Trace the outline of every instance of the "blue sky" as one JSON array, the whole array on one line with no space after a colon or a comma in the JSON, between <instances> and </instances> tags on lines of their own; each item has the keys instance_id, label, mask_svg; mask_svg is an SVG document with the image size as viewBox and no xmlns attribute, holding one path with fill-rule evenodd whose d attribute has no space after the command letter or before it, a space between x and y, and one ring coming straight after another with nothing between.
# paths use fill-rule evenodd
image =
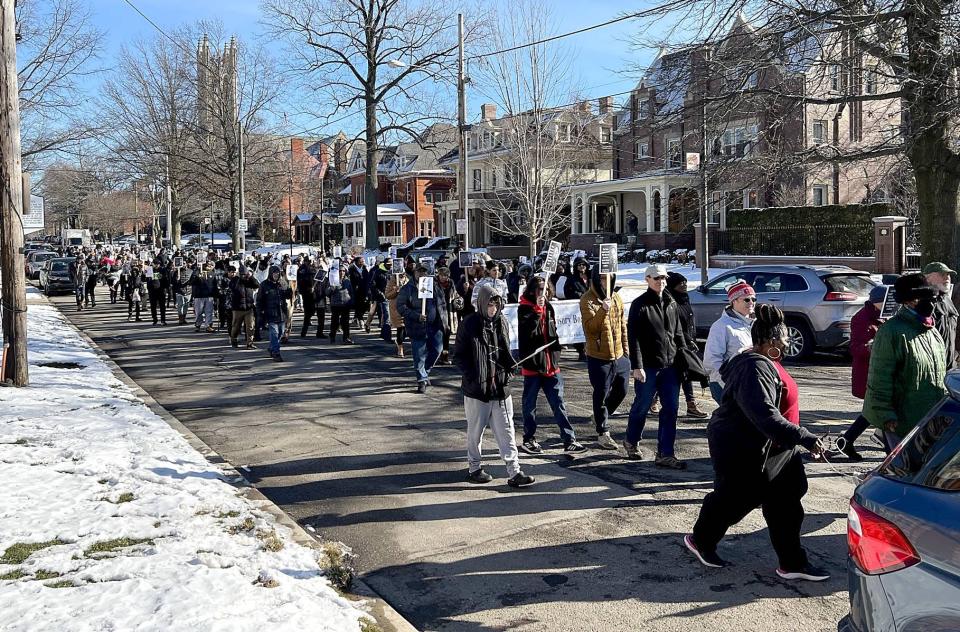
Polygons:
<instances>
[{"instance_id":1,"label":"blue sky","mask_svg":"<svg viewBox=\"0 0 960 632\"><path fill-rule=\"evenodd\" d=\"M566 39L565 44L571 46L574 62L573 75L579 85L571 86L586 97L594 98L630 90L636 82L636 76L623 70L626 66L640 61L647 62L653 56L650 51L632 52L626 39L643 26L632 21L627 21ZM180 25L203 19L219 19L228 31L245 37L257 36L261 33L259 0L132 0L139 8L162 28L171 30ZM153 37L157 31L122 0L90 0L94 21L106 34L103 65L108 68L112 65L112 59L122 44L143 38ZM565 32L610 19L625 11L638 8L618 0L555 0L551 3L558 32ZM479 110L480 96L471 95L468 118ZM618 104L624 97L617 97Z\"/></svg>"}]
</instances>

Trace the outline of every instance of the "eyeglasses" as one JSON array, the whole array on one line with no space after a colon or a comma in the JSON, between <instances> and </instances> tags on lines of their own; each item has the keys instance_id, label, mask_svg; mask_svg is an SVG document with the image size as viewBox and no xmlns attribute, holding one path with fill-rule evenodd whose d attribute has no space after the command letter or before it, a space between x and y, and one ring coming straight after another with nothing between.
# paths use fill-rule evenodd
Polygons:
<instances>
[{"instance_id":1,"label":"eyeglasses","mask_svg":"<svg viewBox=\"0 0 960 632\"><path fill-rule=\"evenodd\" d=\"M739 299L742 300L748 303L756 303L757 301L756 297L746 297Z\"/></svg>"},{"instance_id":2,"label":"eyeglasses","mask_svg":"<svg viewBox=\"0 0 960 632\"><path fill-rule=\"evenodd\" d=\"M653 276L655 277L650 277L654 280L659 281L663 281L667 279L667 277L665 276Z\"/></svg>"}]
</instances>

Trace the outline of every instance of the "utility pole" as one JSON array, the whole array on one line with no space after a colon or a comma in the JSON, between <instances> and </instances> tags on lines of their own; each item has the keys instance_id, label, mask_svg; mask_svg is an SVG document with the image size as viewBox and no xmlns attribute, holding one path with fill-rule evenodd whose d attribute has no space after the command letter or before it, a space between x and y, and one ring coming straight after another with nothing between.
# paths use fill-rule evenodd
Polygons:
<instances>
[{"instance_id":1,"label":"utility pole","mask_svg":"<svg viewBox=\"0 0 960 632\"><path fill-rule=\"evenodd\" d=\"M468 249L470 245L470 225L468 213L467 170L468 166L467 151L466 99L465 92L466 81L465 70L464 33L464 21L463 14L458 14L458 77L457 81L458 103L458 133L460 172L458 182L459 211L458 216L465 220L466 228L464 235L464 248Z\"/></svg>"},{"instance_id":2,"label":"utility pole","mask_svg":"<svg viewBox=\"0 0 960 632\"><path fill-rule=\"evenodd\" d=\"M293 254L293 219L292 206L293 184L293 167L294 151L293 140L291 137L290 144L290 168L288 180L288 232L290 243L290 255L292 260Z\"/></svg>"},{"instance_id":3,"label":"utility pole","mask_svg":"<svg viewBox=\"0 0 960 632\"><path fill-rule=\"evenodd\" d=\"M139 209L139 203L138 186L134 180L134 191L135 195L134 199L135 213L134 227L135 229L135 240L137 246L140 242L139 235L139 226L140 222Z\"/></svg>"},{"instance_id":4,"label":"utility pole","mask_svg":"<svg viewBox=\"0 0 960 632\"><path fill-rule=\"evenodd\" d=\"M708 181L706 172L709 149L707 133L707 121L708 111L707 106L709 90L710 51L705 49L704 54L705 66L702 97L701 116L702 157L700 163L701 187L701 196L702 200L700 212L701 237L700 243L696 245L698 250L702 285L707 283L708 279L709 257L709 223L708 200Z\"/></svg>"},{"instance_id":5,"label":"utility pole","mask_svg":"<svg viewBox=\"0 0 960 632\"><path fill-rule=\"evenodd\" d=\"M2 277L2 290L0 296L2 301L3 363L3 380L11 380L15 386L27 386L29 382L27 348L26 287L23 250L23 234L22 221L23 199L18 82L16 58L16 31L14 1L4 0L0 9L0 47L2 51L3 74L0 78L0 185L2 189L0 203L0 273Z\"/></svg>"},{"instance_id":6,"label":"utility pole","mask_svg":"<svg viewBox=\"0 0 960 632\"><path fill-rule=\"evenodd\" d=\"M174 245L172 241L173 232L172 229L172 197L170 181L169 158L169 154L165 158L165 192L166 214L166 237L172 249Z\"/></svg>"},{"instance_id":7,"label":"utility pole","mask_svg":"<svg viewBox=\"0 0 960 632\"><path fill-rule=\"evenodd\" d=\"M238 116L239 150L239 167L238 171L239 179L239 219L245 219L245 196L244 139L243 131ZM239 231L240 251L245 251L246 247L245 238L245 231Z\"/></svg>"}]
</instances>

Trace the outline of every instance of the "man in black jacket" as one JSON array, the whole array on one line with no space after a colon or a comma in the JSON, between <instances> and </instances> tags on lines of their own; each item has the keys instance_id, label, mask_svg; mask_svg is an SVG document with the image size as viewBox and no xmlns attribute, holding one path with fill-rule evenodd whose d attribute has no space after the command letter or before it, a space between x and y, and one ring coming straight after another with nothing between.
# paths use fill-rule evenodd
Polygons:
<instances>
[{"instance_id":1,"label":"man in black jacket","mask_svg":"<svg viewBox=\"0 0 960 632\"><path fill-rule=\"evenodd\" d=\"M687 278L678 273L669 272L667 282L667 290L676 301L679 314L681 328L684 330L687 341L691 344L691 349L695 352L699 352L695 346L696 336L696 321L687 289ZM692 380L685 375L681 375L681 384L686 402L686 416L698 419L706 419L709 415L699 409L696 401Z\"/></svg>"},{"instance_id":2,"label":"man in black jacket","mask_svg":"<svg viewBox=\"0 0 960 632\"><path fill-rule=\"evenodd\" d=\"M284 334L284 325L287 314L287 301L292 300L292 291L287 284L281 282L281 268L275 265L270 267L268 278L260 286L256 296L257 310L261 316L261 322L265 323L269 331L269 352L273 361L283 361L280 352L280 341Z\"/></svg>"},{"instance_id":3,"label":"man in black jacket","mask_svg":"<svg viewBox=\"0 0 960 632\"><path fill-rule=\"evenodd\" d=\"M229 286L230 300L232 312L232 321L230 331L231 344L234 348L238 348L238 338L241 326L244 325L246 329L246 347L250 349L254 348L253 340L254 336L255 320L254 311L256 307L255 302L255 297L259 284L249 268L241 266L238 274L230 274Z\"/></svg>"},{"instance_id":4,"label":"man in black jacket","mask_svg":"<svg viewBox=\"0 0 960 632\"><path fill-rule=\"evenodd\" d=\"M635 385L635 398L630 411L626 438L623 444L629 459L642 459L642 454L638 446L646 421L646 417L657 394L661 402L658 431L658 444L655 465L675 469L685 469L686 464L676 458L674 453L680 384L678 372L674 366L678 348L688 344L679 319L679 312L675 301L666 289L667 273L665 266L657 264L647 267L645 275L649 290L633 301L628 315L627 328L631 367Z\"/></svg>"},{"instance_id":5,"label":"man in black jacket","mask_svg":"<svg viewBox=\"0 0 960 632\"><path fill-rule=\"evenodd\" d=\"M152 325L158 325L158 307L159 309L159 321L164 327L166 324L166 315L167 293L169 290L169 277L162 260L158 257L154 259L152 271L147 281L147 285L152 319Z\"/></svg>"},{"instance_id":6,"label":"man in black jacket","mask_svg":"<svg viewBox=\"0 0 960 632\"><path fill-rule=\"evenodd\" d=\"M935 325L943 340L947 355L946 360L946 367L948 371L956 367L956 343L958 335L958 321L960 321L960 314L951 299L952 289L951 277L957 273L941 262L931 262L925 266L923 270L927 283L935 288L937 292L936 296L933 300L934 307L933 316Z\"/></svg>"},{"instance_id":7,"label":"man in black jacket","mask_svg":"<svg viewBox=\"0 0 960 632\"><path fill-rule=\"evenodd\" d=\"M511 487L524 487L536 481L521 471L514 433L512 400L509 383L514 366L510 351L507 324L502 314L503 301L493 286L487 285L478 289L477 311L464 319L458 331L454 352L455 362L462 372L462 388L467 425L468 480L475 483L488 483L493 477L482 469L482 437L487 426L491 427L498 444L500 455L507 467L508 483Z\"/></svg>"},{"instance_id":8,"label":"man in black jacket","mask_svg":"<svg viewBox=\"0 0 960 632\"><path fill-rule=\"evenodd\" d=\"M367 287L368 275L365 261L362 256L356 256L347 270L353 291L353 297L355 312L354 324L358 327L363 327L369 306Z\"/></svg>"},{"instance_id":9,"label":"man in black jacket","mask_svg":"<svg viewBox=\"0 0 960 632\"><path fill-rule=\"evenodd\" d=\"M300 337L306 337L310 326L311 320L316 312L316 303L314 297L314 279L316 275L316 269L308 256L299 266L297 272L297 291L301 298L301 302L303 311L303 321L300 334Z\"/></svg>"},{"instance_id":10,"label":"man in black jacket","mask_svg":"<svg viewBox=\"0 0 960 632\"><path fill-rule=\"evenodd\" d=\"M444 331L448 324L448 316L446 303L434 285L433 298L420 299L419 294L419 279L427 274L427 268L421 264L415 268L415 273L400 291L397 298L396 306L399 313L403 318L407 336L411 339L412 354L418 385L418 393L424 393L429 385L429 377L430 371L438 360L442 350Z\"/></svg>"}]
</instances>

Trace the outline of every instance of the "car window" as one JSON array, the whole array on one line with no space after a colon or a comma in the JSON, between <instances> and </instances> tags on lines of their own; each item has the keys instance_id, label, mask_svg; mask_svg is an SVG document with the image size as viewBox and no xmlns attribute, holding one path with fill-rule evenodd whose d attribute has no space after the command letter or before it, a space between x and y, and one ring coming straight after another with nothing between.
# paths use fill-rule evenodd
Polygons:
<instances>
[{"instance_id":1,"label":"car window","mask_svg":"<svg viewBox=\"0 0 960 632\"><path fill-rule=\"evenodd\" d=\"M63 271L67 270L67 263L60 261L54 261L50 267L51 271Z\"/></svg>"},{"instance_id":2,"label":"car window","mask_svg":"<svg viewBox=\"0 0 960 632\"><path fill-rule=\"evenodd\" d=\"M913 434L910 439L890 462L880 469L880 474L886 477L926 487L947 491L960 491L960 405L948 399L940 409Z\"/></svg>"},{"instance_id":3,"label":"car window","mask_svg":"<svg viewBox=\"0 0 960 632\"><path fill-rule=\"evenodd\" d=\"M781 292L783 289L782 275L775 273L767 273L761 272L756 274L751 285L757 293Z\"/></svg>"},{"instance_id":4,"label":"car window","mask_svg":"<svg viewBox=\"0 0 960 632\"><path fill-rule=\"evenodd\" d=\"M798 292L807 291L809 288L807 282L801 275L795 274L784 274L782 277L782 281L783 291L790 292Z\"/></svg>"},{"instance_id":5,"label":"car window","mask_svg":"<svg viewBox=\"0 0 960 632\"><path fill-rule=\"evenodd\" d=\"M827 286L830 292L846 292L855 293L859 295L869 294L870 290L876 285L869 276L863 275L842 274L826 276L822 279Z\"/></svg>"},{"instance_id":6,"label":"car window","mask_svg":"<svg viewBox=\"0 0 960 632\"><path fill-rule=\"evenodd\" d=\"M42 262L53 258L57 255L54 253L44 253L40 254L34 255L34 262Z\"/></svg>"},{"instance_id":7,"label":"car window","mask_svg":"<svg viewBox=\"0 0 960 632\"><path fill-rule=\"evenodd\" d=\"M752 277L752 273L739 273L737 274L731 274L719 277L719 278L709 282L704 287L707 294L716 295L726 295L728 287L741 280L751 281L749 277Z\"/></svg>"}]
</instances>

